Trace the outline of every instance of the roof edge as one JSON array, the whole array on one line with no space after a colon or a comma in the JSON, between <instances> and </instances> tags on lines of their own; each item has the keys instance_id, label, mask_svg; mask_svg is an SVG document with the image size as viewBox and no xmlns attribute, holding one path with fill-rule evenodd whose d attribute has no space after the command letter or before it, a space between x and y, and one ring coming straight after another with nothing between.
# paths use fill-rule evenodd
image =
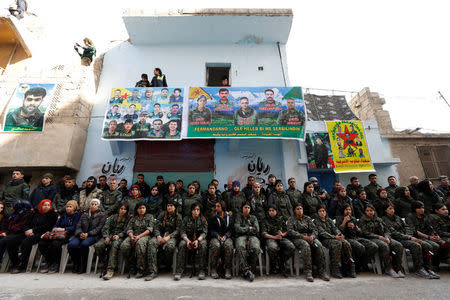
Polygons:
<instances>
[{"instance_id":1,"label":"roof edge","mask_svg":"<svg viewBox=\"0 0 450 300\"><path fill-rule=\"evenodd\" d=\"M268 16L266 17L285 16L292 17L293 13L292 9L288 8L284 9L270 9L240 8L215 8L193 9L189 9L155 9L151 10L147 9L126 9L123 14L124 17L132 17L155 16Z\"/></svg>"}]
</instances>

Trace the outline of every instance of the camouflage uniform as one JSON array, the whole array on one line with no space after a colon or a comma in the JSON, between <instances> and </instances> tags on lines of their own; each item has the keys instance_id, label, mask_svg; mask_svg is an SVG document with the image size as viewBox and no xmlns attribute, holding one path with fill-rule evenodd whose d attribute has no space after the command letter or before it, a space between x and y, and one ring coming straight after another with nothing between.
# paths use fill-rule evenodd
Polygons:
<instances>
[{"instance_id":1,"label":"camouflage uniform","mask_svg":"<svg viewBox=\"0 0 450 300\"><path fill-rule=\"evenodd\" d=\"M351 184L348 184L346 188L347 194L351 199L355 199L357 196L357 192L364 189L361 185L355 186Z\"/></svg>"},{"instance_id":2,"label":"camouflage uniform","mask_svg":"<svg viewBox=\"0 0 450 300\"><path fill-rule=\"evenodd\" d=\"M186 194L183 198L182 205L182 217L191 216L191 207L193 203L201 204L202 200L200 195L196 193L192 195L190 195Z\"/></svg>"},{"instance_id":3,"label":"camouflage uniform","mask_svg":"<svg viewBox=\"0 0 450 300\"><path fill-rule=\"evenodd\" d=\"M442 239L449 240L450 238L450 220L449 216L445 216L433 213L428 216L428 219L429 223L432 227Z\"/></svg>"},{"instance_id":4,"label":"camouflage uniform","mask_svg":"<svg viewBox=\"0 0 450 300\"><path fill-rule=\"evenodd\" d=\"M63 214L65 211L66 205L68 201L73 200L79 203L79 192L76 192L72 195L67 195L67 197L62 197L61 193L57 193L53 201L53 209L56 209L59 214ZM72 188L75 189L75 187Z\"/></svg>"},{"instance_id":5,"label":"camouflage uniform","mask_svg":"<svg viewBox=\"0 0 450 300\"><path fill-rule=\"evenodd\" d=\"M240 191L236 196L234 193L234 191L227 195L229 196L225 201L227 206L227 210L232 212L233 216L236 216L242 212L242 205L246 202L246 198L244 193Z\"/></svg>"},{"instance_id":6,"label":"camouflage uniform","mask_svg":"<svg viewBox=\"0 0 450 300\"><path fill-rule=\"evenodd\" d=\"M196 258L196 263L199 262L199 271L205 271L206 267L207 243L206 238L208 230L208 224L206 219L200 215L195 221L192 217L192 215L184 217L180 228L180 235L182 239L179 244L177 262L177 268L176 273L182 274L184 270L186 259L187 250L188 250L186 241L183 239L187 237L191 242L192 242L200 238L202 239L198 244L197 252L195 256Z\"/></svg>"},{"instance_id":7,"label":"camouflage uniform","mask_svg":"<svg viewBox=\"0 0 450 300\"><path fill-rule=\"evenodd\" d=\"M136 265L142 273L146 269L147 251L147 246L154 229L154 217L150 214L145 214L141 220L137 215L132 217L127 226L126 231L127 236L123 242L120 247L120 252L124 260L129 262L132 249L133 246L136 248L134 249L136 256ZM142 237L135 243L137 244L132 245L132 241L128 234L132 233L136 236L146 231L147 230L151 231L149 235ZM153 262L149 261L150 265Z\"/></svg>"},{"instance_id":8,"label":"camouflage uniform","mask_svg":"<svg viewBox=\"0 0 450 300\"><path fill-rule=\"evenodd\" d=\"M262 223L264 219L266 216L266 207L267 203L265 195L261 192L259 196L258 196L253 193L250 195L249 200L251 207L251 214L255 215L257 218L259 223Z\"/></svg>"},{"instance_id":9,"label":"camouflage uniform","mask_svg":"<svg viewBox=\"0 0 450 300\"><path fill-rule=\"evenodd\" d=\"M422 248L427 247L428 249L428 246L432 248L432 252L434 253L432 262L434 266L439 266L439 255L436 255L439 253L440 245L436 242L419 236L416 231L418 231L424 234L429 235L433 232L428 219L427 221L425 215L420 218L419 219L415 213L410 213L405 220L407 225L410 229L415 237L422 240ZM425 247L424 244L428 244Z\"/></svg>"},{"instance_id":10,"label":"camouflage uniform","mask_svg":"<svg viewBox=\"0 0 450 300\"><path fill-rule=\"evenodd\" d=\"M216 266L218 261L221 256L221 251L223 248L224 256L224 269L232 269L233 248L233 244L232 235L234 224L234 220L232 216L226 214L223 219L219 217L215 216L211 217L208 222L209 226L210 238L211 236L209 250L211 267ZM226 237L225 243L218 240L218 237Z\"/></svg>"},{"instance_id":11,"label":"camouflage uniform","mask_svg":"<svg viewBox=\"0 0 450 300\"><path fill-rule=\"evenodd\" d=\"M315 219L314 222L318 230L318 236L320 240L325 247L329 249L330 253L330 263L332 267L337 267L341 266L341 258L346 263L352 259L352 251L350 243L346 239L342 242L336 239L336 235L341 234L340 230L336 226L330 218L326 217L324 222L319 218Z\"/></svg>"},{"instance_id":12,"label":"camouflage uniform","mask_svg":"<svg viewBox=\"0 0 450 300\"><path fill-rule=\"evenodd\" d=\"M2 197L1 198L5 203L6 214L10 215L12 212L12 203L17 199L28 199L30 191L30 189L29 185L25 182L23 178L22 178L15 181L11 180L6 186L3 191Z\"/></svg>"},{"instance_id":13,"label":"camouflage uniform","mask_svg":"<svg viewBox=\"0 0 450 300\"><path fill-rule=\"evenodd\" d=\"M122 198L122 194L120 191L116 190L111 191L109 188L108 190L104 191L103 192L103 201L101 202L102 210L104 210L108 216L118 213L119 203L121 202Z\"/></svg>"},{"instance_id":14,"label":"camouflage uniform","mask_svg":"<svg viewBox=\"0 0 450 300\"><path fill-rule=\"evenodd\" d=\"M286 220L293 215L293 210L289 196L283 191L281 193L277 191L274 191L269 197L268 201L268 205L274 205L277 207L277 211L279 215L284 217Z\"/></svg>"},{"instance_id":15,"label":"camouflage uniform","mask_svg":"<svg viewBox=\"0 0 450 300\"><path fill-rule=\"evenodd\" d=\"M151 201L152 196L151 195L148 197L148 201L146 203L148 208L147 211L154 216L159 216L160 214L163 210L163 200L164 200L162 196L158 196L157 200L155 202Z\"/></svg>"},{"instance_id":16,"label":"camouflage uniform","mask_svg":"<svg viewBox=\"0 0 450 300\"><path fill-rule=\"evenodd\" d=\"M103 200L103 191L96 187L88 194L90 195L86 195L86 190L84 190L80 191L79 200L79 207L82 212L85 212L89 210L90 205L90 201L95 198L100 200L101 203Z\"/></svg>"},{"instance_id":17,"label":"camouflage uniform","mask_svg":"<svg viewBox=\"0 0 450 300\"><path fill-rule=\"evenodd\" d=\"M395 215L392 218L386 215L382 219L391 235L394 238L402 244L405 248L409 249L413 259L414 268L416 271L420 269L424 266L424 253L432 251L432 247L428 244L424 243L420 244L411 240L413 233L411 229L407 226L399 216ZM428 265L427 259L425 261Z\"/></svg>"},{"instance_id":18,"label":"camouflage uniform","mask_svg":"<svg viewBox=\"0 0 450 300\"><path fill-rule=\"evenodd\" d=\"M131 215L134 215L135 213L135 209L137 204L141 202L144 202L144 197L136 198L129 196L127 196L123 198L123 202L124 202L128 203L129 207L129 211Z\"/></svg>"},{"instance_id":19,"label":"camouflage uniform","mask_svg":"<svg viewBox=\"0 0 450 300\"><path fill-rule=\"evenodd\" d=\"M172 266L173 254L175 251L180 232L180 228L182 220L180 214L174 212L171 216L166 212L162 212L158 217L155 224L154 238L151 239L148 246L149 248L149 254L157 253L158 246L157 237L159 236L164 237L169 236L171 237L161 248L164 254L164 259L167 266ZM157 273L157 265L151 266L154 269L149 271ZM149 261L157 261L155 257L151 258L149 256Z\"/></svg>"},{"instance_id":20,"label":"camouflage uniform","mask_svg":"<svg viewBox=\"0 0 450 300\"><path fill-rule=\"evenodd\" d=\"M300 250L303 257L305 272L312 272L312 250L314 257L315 263L318 269L319 274L324 274L325 270L325 256L323 247L319 240L317 239L318 233L317 229L313 223L312 219L308 216L304 215L301 220L296 216L291 217L287 222L288 237L293 243L298 250ZM310 244L302 238L305 236L313 236L314 240L312 244Z\"/></svg>"},{"instance_id":21,"label":"camouflage uniform","mask_svg":"<svg viewBox=\"0 0 450 300\"><path fill-rule=\"evenodd\" d=\"M389 200L392 202L393 202L396 197L395 196L395 192L398 187L397 185L390 185L386 187L385 188L385 189L388 195Z\"/></svg>"},{"instance_id":22,"label":"camouflage uniform","mask_svg":"<svg viewBox=\"0 0 450 300\"><path fill-rule=\"evenodd\" d=\"M281 240L266 238L265 241L272 268L276 267L278 260L280 248L282 251L281 262L283 265L279 267L281 267L294 255L295 251L295 247L293 243L288 239L283 237ZM287 232L286 218L282 216L277 214L274 218L267 216L262 223L262 231L261 235L264 237L265 234L276 236L280 230L283 233Z\"/></svg>"},{"instance_id":23,"label":"camouflage uniform","mask_svg":"<svg viewBox=\"0 0 450 300\"><path fill-rule=\"evenodd\" d=\"M369 183L369 184L364 187L365 193L366 191L367 199L371 202L369 203L373 203L378 197L377 194L377 190L382 187L378 184Z\"/></svg>"},{"instance_id":24,"label":"camouflage uniform","mask_svg":"<svg viewBox=\"0 0 450 300\"><path fill-rule=\"evenodd\" d=\"M211 113L209 109L205 107L203 111L199 111L198 108L192 109L194 110L189 111L189 122L190 124L193 123L196 125L206 125L210 123L211 121Z\"/></svg>"},{"instance_id":25,"label":"camouflage uniform","mask_svg":"<svg viewBox=\"0 0 450 300\"><path fill-rule=\"evenodd\" d=\"M373 242L378 246L378 253L379 253L381 262L384 263L385 270L391 269L393 264L398 270L401 266L402 259L403 253L403 248L402 244L397 241L392 239L386 227L381 218L374 216L373 221L365 215L359 220L359 226L361 229L362 236L369 239ZM389 244L379 239L380 236L384 236L390 240ZM391 252L395 252L395 255L393 255L393 263L391 263L390 256Z\"/></svg>"},{"instance_id":26,"label":"camouflage uniform","mask_svg":"<svg viewBox=\"0 0 450 300\"><path fill-rule=\"evenodd\" d=\"M254 215L250 215L246 218L241 214L235 215L235 222L234 227L236 238L235 242L235 246L239 261L239 270L244 274L249 270L255 271L258 255L260 252L260 242L258 236L260 230L258 220ZM248 257L249 263L246 262Z\"/></svg>"},{"instance_id":27,"label":"camouflage uniform","mask_svg":"<svg viewBox=\"0 0 450 300\"><path fill-rule=\"evenodd\" d=\"M320 205L322 204L322 200L313 192L313 194L311 195L307 193L303 193L301 203L303 207L304 213L306 215L312 217L310 218L315 218L317 217L316 208Z\"/></svg>"},{"instance_id":28,"label":"camouflage uniform","mask_svg":"<svg viewBox=\"0 0 450 300\"><path fill-rule=\"evenodd\" d=\"M301 203L302 192L299 190L295 188L289 187L286 191L286 193L289 197L291 202L291 206L294 207L299 203Z\"/></svg>"},{"instance_id":29,"label":"camouflage uniform","mask_svg":"<svg viewBox=\"0 0 450 300\"><path fill-rule=\"evenodd\" d=\"M172 195L166 194L164 197L164 203L168 203L171 200L178 204L176 209L177 211L181 216L182 211L181 210L183 202L182 195L181 193L176 193L175 191L175 194L171 196Z\"/></svg>"},{"instance_id":30,"label":"camouflage uniform","mask_svg":"<svg viewBox=\"0 0 450 300\"><path fill-rule=\"evenodd\" d=\"M216 203L221 201L221 196L217 194L212 195L208 192L203 195L203 200L202 202L204 213L205 218L209 219L212 215L212 213L215 209Z\"/></svg>"},{"instance_id":31,"label":"camouflage uniform","mask_svg":"<svg viewBox=\"0 0 450 300\"><path fill-rule=\"evenodd\" d=\"M359 265L367 265L368 259L373 257L378 250L378 246L373 242L368 239L361 237L361 233L360 229L357 225L358 221L354 216L350 216L350 220L343 228L342 224L345 216L341 215L336 218L336 222L340 231L345 235L346 239L351 245L353 257L354 257ZM347 225L352 222L355 227L351 228Z\"/></svg>"},{"instance_id":32,"label":"camouflage uniform","mask_svg":"<svg viewBox=\"0 0 450 300\"><path fill-rule=\"evenodd\" d=\"M278 124L281 125L303 125L305 121L305 115L302 111L294 109L293 111L287 109L280 112L278 118Z\"/></svg>"},{"instance_id":33,"label":"camouflage uniform","mask_svg":"<svg viewBox=\"0 0 450 300\"><path fill-rule=\"evenodd\" d=\"M110 250L108 264L108 270L115 270L118 260L118 253L121 245L126 235L125 230L129 220L128 216L125 215L119 222L118 217L118 213L109 217L106 222L102 230L102 237L94 246L97 255L102 259L105 257L105 248L106 250L105 240L108 236L110 239ZM112 239L114 235L118 235L120 239L113 241Z\"/></svg>"}]
</instances>

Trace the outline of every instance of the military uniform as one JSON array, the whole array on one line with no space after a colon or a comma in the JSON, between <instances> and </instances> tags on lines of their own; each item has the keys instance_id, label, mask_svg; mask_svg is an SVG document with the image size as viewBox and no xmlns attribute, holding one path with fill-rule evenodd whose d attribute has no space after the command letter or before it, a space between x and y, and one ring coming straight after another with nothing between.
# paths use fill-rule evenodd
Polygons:
<instances>
[{"instance_id":1,"label":"military uniform","mask_svg":"<svg viewBox=\"0 0 450 300\"><path fill-rule=\"evenodd\" d=\"M211 114L210 110L206 107L203 111L199 111L197 107L196 109L190 111L189 114L189 124L192 125L209 125L211 121Z\"/></svg>"},{"instance_id":2,"label":"military uniform","mask_svg":"<svg viewBox=\"0 0 450 300\"><path fill-rule=\"evenodd\" d=\"M385 188L385 189L387 193L388 197L391 202L393 202L395 198L395 192L398 187L397 185L390 185L386 187Z\"/></svg>"},{"instance_id":3,"label":"military uniform","mask_svg":"<svg viewBox=\"0 0 450 300\"><path fill-rule=\"evenodd\" d=\"M277 267L280 250L281 248L281 266L278 266L283 269L286 262L294 255L295 251L295 247L293 243L287 238L283 237L281 240L277 240L268 238L265 239L268 255L269 255L271 264L273 269L276 269ZM274 236L278 235L278 231L281 231L283 233L287 232L286 218L278 214L274 217L267 216L262 223L262 227L261 234L264 238L265 233Z\"/></svg>"},{"instance_id":4,"label":"military uniform","mask_svg":"<svg viewBox=\"0 0 450 300\"><path fill-rule=\"evenodd\" d=\"M350 216L350 221L345 224L345 228L342 224L345 216L341 215L336 218L336 223L339 229L344 235L346 239L350 244L352 249L352 255L355 259L359 266L366 266L370 257L371 260L378 250L378 246L372 241L361 236L361 231L357 224L358 222L354 216ZM350 228L348 225L349 223L353 223L354 227Z\"/></svg>"},{"instance_id":5,"label":"military uniform","mask_svg":"<svg viewBox=\"0 0 450 300\"><path fill-rule=\"evenodd\" d=\"M147 207L147 211L154 216L159 216L160 214L163 210L163 202L164 200L162 196L160 195L159 194L155 200L154 198L152 202L152 196L150 195L147 202L146 201Z\"/></svg>"},{"instance_id":6,"label":"military uniform","mask_svg":"<svg viewBox=\"0 0 450 300\"><path fill-rule=\"evenodd\" d=\"M313 223L312 219L308 216L304 215L301 220L296 216L289 218L287 222L288 237L299 251L303 257L305 273L307 274L312 272L312 250L314 257L315 263L318 269L319 274L325 274L325 256L323 247L319 240L317 239L318 233L317 229ZM302 238L305 236L313 236L314 240L312 244L310 244Z\"/></svg>"},{"instance_id":7,"label":"military uniform","mask_svg":"<svg viewBox=\"0 0 450 300\"><path fill-rule=\"evenodd\" d=\"M411 211L411 205L415 200L410 196L406 196L405 193L406 188L404 187L400 187L396 189L395 194L395 199L393 202L395 206L395 210L396 214L403 218L407 218L406 217Z\"/></svg>"},{"instance_id":8,"label":"military uniform","mask_svg":"<svg viewBox=\"0 0 450 300\"><path fill-rule=\"evenodd\" d=\"M96 187L87 195L86 194L86 190L82 190L80 193L79 202L79 207L82 212L88 211L89 209L91 200L95 198L100 200L101 203L103 200L103 191Z\"/></svg>"},{"instance_id":9,"label":"military uniform","mask_svg":"<svg viewBox=\"0 0 450 300\"><path fill-rule=\"evenodd\" d=\"M56 194L52 204L54 210L55 208L59 214L63 214L66 210L65 210L67 202L71 200L73 200L79 203L79 193L75 186L73 187L74 193L72 194L68 194L64 195L60 192Z\"/></svg>"},{"instance_id":10,"label":"military uniform","mask_svg":"<svg viewBox=\"0 0 450 300\"><path fill-rule=\"evenodd\" d=\"M286 220L293 215L293 210L289 196L283 191L281 193L277 191L274 191L269 197L268 202L268 206L273 205L277 207L277 211L280 216L283 216Z\"/></svg>"},{"instance_id":11,"label":"military uniform","mask_svg":"<svg viewBox=\"0 0 450 300\"><path fill-rule=\"evenodd\" d=\"M5 127L9 126L14 127L20 127L25 128L36 129L41 130L43 126L44 122L44 114L37 108L30 114L22 115L23 107L20 107L12 112L8 113L5 122Z\"/></svg>"},{"instance_id":12,"label":"military uniform","mask_svg":"<svg viewBox=\"0 0 450 300\"><path fill-rule=\"evenodd\" d=\"M165 135L164 131L160 130L162 131L157 132L153 129L148 132L148 136L146 137L157 138L164 138L165 136Z\"/></svg>"},{"instance_id":13,"label":"military uniform","mask_svg":"<svg viewBox=\"0 0 450 300\"><path fill-rule=\"evenodd\" d=\"M351 184L348 184L346 188L347 194L351 199L355 199L357 196L357 192L364 189L361 185L355 186Z\"/></svg>"},{"instance_id":14,"label":"military uniform","mask_svg":"<svg viewBox=\"0 0 450 300\"><path fill-rule=\"evenodd\" d=\"M384 198L378 197L373 201L373 205L375 208L378 217L379 215L380 219L384 214L384 205L390 202L389 198Z\"/></svg>"},{"instance_id":15,"label":"military uniform","mask_svg":"<svg viewBox=\"0 0 450 300\"><path fill-rule=\"evenodd\" d=\"M443 239L450 240L450 218L447 214L447 216L433 213L435 214L430 214L428 217L428 221L429 223L440 237Z\"/></svg>"},{"instance_id":16,"label":"military uniform","mask_svg":"<svg viewBox=\"0 0 450 300\"><path fill-rule=\"evenodd\" d=\"M175 192L174 195L170 196L172 195L166 194L164 197L164 205L166 205L169 201L173 201L176 203L177 203L176 209L179 214L183 213L182 212L181 208L182 208L183 201L182 196L181 194Z\"/></svg>"},{"instance_id":17,"label":"military uniform","mask_svg":"<svg viewBox=\"0 0 450 300\"><path fill-rule=\"evenodd\" d=\"M287 109L280 112L278 118L278 124L281 125L295 125L299 126L300 125L304 125L305 121L305 114L301 111L296 109L292 110Z\"/></svg>"},{"instance_id":18,"label":"military uniform","mask_svg":"<svg viewBox=\"0 0 450 300\"><path fill-rule=\"evenodd\" d=\"M258 237L260 230L259 224L257 218L253 215L249 215L245 217L241 214L237 214L239 215L235 215L235 222L234 227L236 239L235 244L236 251L239 259L239 270L244 274L251 269L254 272L256 268L257 259L260 252L260 241Z\"/></svg>"},{"instance_id":19,"label":"military uniform","mask_svg":"<svg viewBox=\"0 0 450 300\"><path fill-rule=\"evenodd\" d=\"M146 270L148 243L151 237L154 230L154 217L150 214L145 214L142 219L137 215L132 217L128 224L126 228L126 232L127 236L123 242L120 247L120 252L124 260L129 262L132 249L134 245L134 249L136 256L136 264L141 273ZM147 230L151 231L149 235L142 237L133 245L129 234L131 233L135 236L139 235ZM148 260L148 264L151 265L156 262Z\"/></svg>"},{"instance_id":20,"label":"military uniform","mask_svg":"<svg viewBox=\"0 0 450 300\"><path fill-rule=\"evenodd\" d=\"M129 220L128 216L123 216L121 220L118 220L118 214L114 214L108 218L102 230L102 237L94 246L97 255L102 259L105 257L105 248L106 250L105 239L110 237L110 245L109 243L110 250L107 270L115 270L118 262L118 253L121 245L126 235L125 231ZM119 235L119 239L113 241L113 236Z\"/></svg>"},{"instance_id":21,"label":"military uniform","mask_svg":"<svg viewBox=\"0 0 450 300\"><path fill-rule=\"evenodd\" d=\"M204 216L209 220L209 219L212 215L214 210L215 210L216 203L220 202L221 200L221 196L216 194L212 195L208 192L203 195L203 199L202 203L204 212Z\"/></svg>"},{"instance_id":22,"label":"military uniform","mask_svg":"<svg viewBox=\"0 0 450 300\"><path fill-rule=\"evenodd\" d=\"M237 195L235 195L233 190L230 194L228 194L229 197L225 200L228 211L231 211L234 216L238 216L237 215L242 213L242 205L246 202L246 198L244 193L240 191Z\"/></svg>"},{"instance_id":23,"label":"military uniform","mask_svg":"<svg viewBox=\"0 0 450 300\"><path fill-rule=\"evenodd\" d=\"M251 208L251 214L255 215L257 218L259 223L263 223L262 222L266 216L266 209L267 203L265 195L261 192L258 197L256 194L252 193L249 198L249 200Z\"/></svg>"},{"instance_id":24,"label":"military uniform","mask_svg":"<svg viewBox=\"0 0 450 300\"><path fill-rule=\"evenodd\" d=\"M312 195L304 192L302 195L302 200L301 204L302 204L304 210L304 214L313 218L317 217L317 207L322 204L322 200L314 193Z\"/></svg>"},{"instance_id":25,"label":"military uniform","mask_svg":"<svg viewBox=\"0 0 450 300\"><path fill-rule=\"evenodd\" d=\"M143 197L135 198L131 196L125 196L127 197L123 198L123 202L124 202L128 203L130 215L134 215L135 213L136 205L141 202L144 202L145 199Z\"/></svg>"},{"instance_id":26,"label":"military uniform","mask_svg":"<svg viewBox=\"0 0 450 300\"><path fill-rule=\"evenodd\" d=\"M10 215L12 212L12 203L17 199L28 199L30 191L30 189L29 185L25 182L23 178L22 178L15 181L10 181L6 186L3 192L2 199L5 203L5 206L6 214Z\"/></svg>"},{"instance_id":27,"label":"military uniform","mask_svg":"<svg viewBox=\"0 0 450 300\"><path fill-rule=\"evenodd\" d=\"M342 242L336 239L336 236L341 233L334 223L330 218L326 217L324 222L319 218L315 218L314 223L318 230L318 236L323 245L330 250L330 258L331 268L339 268L341 265L341 258L346 263L353 259L352 256L352 251L350 243L346 239Z\"/></svg>"},{"instance_id":28,"label":"military uniform","mask_svg":"<svg viewBox=\"0 0 450 300\"><path fill-rule=\"evenodd\" d=\"M282 110L282 106L280 102L274 101L270 103L266 100L259 103L259 112L260 118L265 120L261 120L262 125L263 124L268 124L272 123L268 120L274 119L278 117ZM277 119L273 121L277 122Z\"/></svg>"},{"instance_id":29,"label":"military uniform","mask_svg":"<svg viewBox=\"0 0 450 300\"><path fill-rule=\"evenodd\" d=\"M106 213L109 216L118 213L119 203L121 202L122 198L122 194L120 191L116 190L110 191L112 190L108 189L104 191L103 192L103 200L101 203L102 208Z\"/></svg>"},{"instance_id":30,"label":"military uniform","mask_svg":"<svg viewBox=\"0 0 450 300\"><path fill-rule=\"evenodd\" d=\"M233 248L233 244L232 235L234 227L234 218L227 213L226 212L223 218L216 216L211 216L208 222L210 235L210 244L209 249L211 266L214 268L217 264L218 261L221 256L221 251L223 248L224 256L223 254L224 260L223 259L225 269L232 269ZM219 241L217 237L224 237L227 239L223 242Z\"/></svg>"},{"instance_id":31,"label":"military uniform","mask_svg":"<svg viewBox=\"0 0 450 300\"><path fill-rule=\"evenodd\" d=\"M432 250L432 248L429 244L425 243L420 244L411 240L413 233L411 229L407 226L399 216L394 215L392 218L386 215L382 219L391 235L394 238L402 244L405 248L409 249L413 259L414 268L416 271L424 267L424 254L425 254ZM429 263L426 259L425 262L427 264Z\"/></svg>"},{"instance_id":32,"label":"military uniform","mask_svg":"<svg viewBox=\"0 0 450 300\"><path fill-rule=\"evenodd\" d=\"M201 238L201 241L198 242L198 247L196 250L196 264L198 261L199 267L199 271L205 271L206 267L207 243L206 238L208 231L208 225L207 221L204 217L200 215L197 219L193 219L192 215L186 215L183 219L180 229L180 235L182 240L180 241L178 249L177 266L176 273L181 274L183 273L186 261L187 248L187 244L184 238L188 238L192 242Z\"/></svg>"},{"instance_id":33,"label":"military uniform","mask_svg":"<svg viewBox=\"0 0 450 300\"><path fill-rule=\"evenodd\" d=\"M387 229L381 218L374 216L373 220L365 215L359 220L359 226L361 229L362 236L369 239L373 242L378 246L378 252L380 256L380 260L384 263L385 270L391 270L393 264L397 269L401 267L402 258L403 254L403 248L402 244L395 240L391 238L390 234ZM380 236L384 236L390 240L389 244L379 239ZM391 263L390 257L391 251L396 253L393 256L393 263Z\"/></svg>"},{"instance_id":34,"label":"military uniform","mask_svg":"<svg viewBox=\"0 0 450 300\"><path fill-rule=\"evenodd\" d=\"M182 221L181 215L175 212L171 215L168 214L168 212L162 212L158 217L155 224L154 238L151 239L149 243L149 254L157 253L158 246L157 237L160 236L163 238L170 235L170 239L161 247L164 257L164 260L167 266L172 266L173 254L176 248L178 239L180 235L180 229ZM156 274L157 272L157 267L150 271ZM155 260L155 258L151 258L151 260Z\"/></svg>"},{"instance_id":35,"label":"military uniform","mask_svg":"<svg viewBox=\"0 0 450 300\"><path fill-rule=\"evenodd\" d=\"M298 204L301 203L302 192L299 190L295 188L289 187L286 191L286 193L289 197L291 202L291 206L294 207Z\"/></svg>"},{"instance_id":36,"label":"military uniform","mask_svg":"<svg viewBox=\"0 0 450 300\"><path fill-rule=\"evenodd\" d=\"M249 125L258 125L258 117L257 113L254 109L249 107L248 110L245 111L240 108L234 112L234 125L240 125L244 126Z\"/></svg>"},{"instance_id":37,"label":"military uniform","mask_svg":"<svg viewBox=\"0 0 450 300\"><path fill-rule=\"evenodd\" d=\"M195 193L192 195L190 195L186 194L185 197L183 197L182 209L183 217L190 216L191 214L191 208L192 204L196 203L201 205L202 200L200 195Z\"/></svg>"},{"instance_id":38,"label":"military uniform","mask_svg":"<svg viewBox=\"0 0 450 300\"><path fill-rule=\"evenodd\" d=\"M378 184L369 183L369 184L364 187L367 197L368 200L372 203L378 198L377 194L377 190L382 187Z\"/></svg>"}]
</instances>

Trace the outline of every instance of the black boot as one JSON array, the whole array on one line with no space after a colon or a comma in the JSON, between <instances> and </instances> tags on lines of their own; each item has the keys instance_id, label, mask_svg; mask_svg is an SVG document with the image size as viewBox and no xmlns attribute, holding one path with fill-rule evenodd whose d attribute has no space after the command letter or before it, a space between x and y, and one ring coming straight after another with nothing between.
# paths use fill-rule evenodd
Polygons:
<instances>
[{"instance_id":1,"label":"black boot","mask_svg":"<svg viewBox=\"0 0 450 300\"><path fill-rule=\"evenodd\" d=\"M340 279L342 278L342 275L340 270L340 266L337 266L335 265L331 267L331 273L332 277Z\"/></svg>"},{"instance_id":2,"label":"black boot","mask_svg":"<svg viewBox=\"0 0 450 300\"><path fill-rule=\"evenodd\" d=\"M356 273L355 264L356 263L352 262L349 265L349 276L352 278L356 278Z\"/></svg>"},{"instance_id":3,"label":"black boot","mask_svg":"<svg viewBox=\"0 0 450 300\"><path fill-rule=\"evenodd\" d=\"M80 265L80 261L79 256L72 256L73 265L72 269L72 273L78 273L79 271Z\"/></svg>"},{"instance_id":4,"label":"black boot","mask_svg":"<svg viewBox=\"0 0 450 300\"><path fill-rule=\"evenodd\" d=\"M87 259L83 254L80 258L80 265L78 270L78 274L86 273L86 265Z\"/></svg>"}]
</instances>

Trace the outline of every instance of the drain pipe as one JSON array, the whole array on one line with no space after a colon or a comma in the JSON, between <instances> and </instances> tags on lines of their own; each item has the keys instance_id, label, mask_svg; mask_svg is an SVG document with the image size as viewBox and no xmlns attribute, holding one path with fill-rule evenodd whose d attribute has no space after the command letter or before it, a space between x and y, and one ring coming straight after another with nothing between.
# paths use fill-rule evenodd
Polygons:
<instances>
[{"instance_id":1,"label":"drain pipe","mask_svg":"<svg viewBox=\"0 0 450 300\"><path fill-rule=\"evenodd\" d=\"M277 42L277 44L279 55L281 67L283 76L284 86L287 86L285 73L284 68L283 61L281 53L280 44L280 42Z\"/></svg>"}]
</instances>

